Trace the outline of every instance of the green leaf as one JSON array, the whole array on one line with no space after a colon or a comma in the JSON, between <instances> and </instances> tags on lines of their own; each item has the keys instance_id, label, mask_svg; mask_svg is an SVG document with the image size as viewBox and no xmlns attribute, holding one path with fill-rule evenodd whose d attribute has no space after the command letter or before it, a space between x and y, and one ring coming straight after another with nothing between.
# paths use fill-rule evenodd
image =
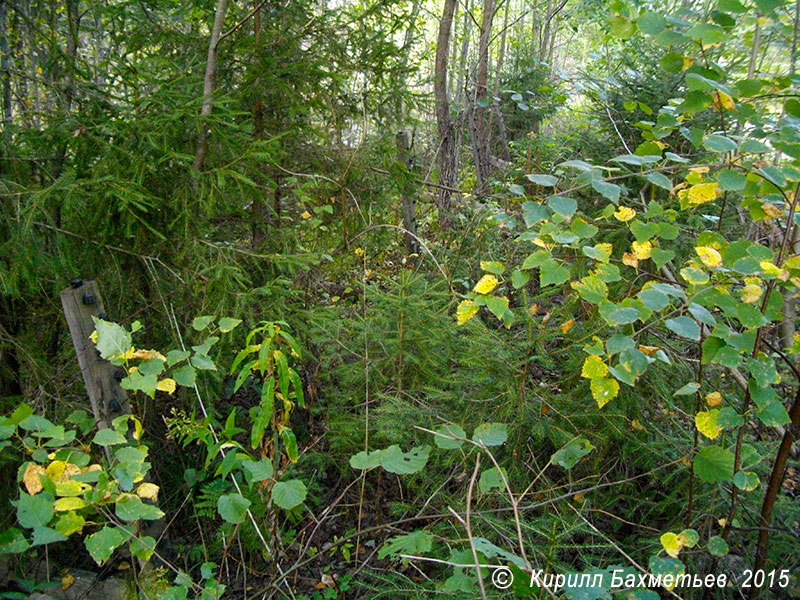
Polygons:
<instances>
[{"instance_id":1,"label":"green leaf","mask_svg":"<svg viewBox=\"0 0 800 600\"><path fill-rule=\"evenodd\" d=\"M537 185L544 187L552 187L556 185L558 180L555 176L543 174L527 174L526 178Z\"/></svg>"},{"instance_id":2,"label":"green leaf","mask_svg":"<svg viewBox=\"0 0 800 600\"><path fill-rule=\"evenodd\" d=\"M706 137L704 141L704 145L708 150L721 153L733 151L737 149L737 143L733 140L721 135L713 134Z\"/></svg>"},{"instance_id":3,"label":"green leaf","mask_svg":"<svg viewBox=\"0 0 800 600\"><path fill-rule=\"evenodd\" d=\"M479 479L479 488L482 493L486 493L494 489L504 489L503 479L496 467L491 467L491 468L484 470Z\"/></svg>"},{"instance_id":4,"label":"green leaf","mask_svg":"<svg viewBox=\"0 0 800 600\"><path fill-rule=\"evenodd\" d=\"M687 396L695 394L700 388L700 384L693 382L688 382L672 394L676 397L681 396Z\"/></svg>"},{"instance_id":5,"label":"green leaf","mask_svg":"<svg viewBox=\"0 0 800 600\"><path fill-rule=\"evenodd\" d=\"M215 363L205 354L197 354L197 353L192 356L191 361L191 365L197 369L202 370L208 370L215 371L216 367Z\"/></svg>"},{"instance_id":6,"label":"green leaf","mask_svg":"<svg viewBox=\"0 0 800 600\"><path fill-rule=\"evenodd\" d=\"M713 536L708 540L707 548L710 554L714 556L721 557L726 555L729 550L728 545L722 537L718 536Z\"/></svg>"},{"instance_id":7,"label":"green leaf","mask_svg":"<svg viewBox=\"0 0 800 600\"><path fill-rule=\"evenodd\" d=\"M440 434L434 436L434 441L437 446L442 449L455 449L460 447L464 442L461 440L466 439L466 432L460 426L453 424L447 424L435 430L435 433ZM449 437L461 438L463 439L449 439Z\"/></svg>"},{"instance_id":8,"label":"green leaf","mask_svg":"<svg viewBox=\"0 0 800 600\"><path fill-rule=\"evenodd\" d=\"M660 291L651 287L643 289L637 294L638 298L647 309L654 311L658 311L669 305L670 299L667 295Z\"/></svg>"},{"instance_id":9,"label":"green leaf","mask_svg":"<svg viewBox=\"0 0 800 600\"><path fill-rule=\"evenodd\" d=\"M516 268L511 274L511 281L512 285L516 290L522 287L530 280L530 275Z\"/></svg>"},{"instance_id":10,"label":"green leaf","mask_svg":"<svg viewBox=\"0 0 800 600\"><path fill-rule=\"evenodd\" d=\"M215 316L203 316L195 318L192 323L192 327L197 331L201 331L207 328L210 323L214 320Z\"/></svg>"},{"instance_id":11,"label":"green leaf","mask_svg":"<svg viewBox=\"0 0 800 600\"><path fill-rule=\"evenodd\" d=\"M556 213L566 218L570 218L577 211L577 203L574 199L560 196L554 196L548 199L548 206Z\"/></svg>"},{"instance_id":12,"label":"green leaf","mask_svg":"<svg viewBox=\"0 0 800 600\"><path fill-rule=\"evenodd\" d=\"M650 35L657 35L666 28L666 20L662 15L649 10L636 21L640 30L644 33Z\"/></svg>"},{"instance_id":13,"label":"green leaf","mask_svg":"<svg viewBox=\"0 0 800 600\"><path fill-rule=\"evenodd\" d=\"M739 191L745 188L747 181L746 176L742 173L736 170L726 169L717 173L717 181L720 189L724 191Z\"/></svg>"},{"instance_id":14,"label":"green leaf","mask_svg":"<svg viewBox=\"0 0 800 600\"><path fill-rule=\"evenodd\" d=\"M291 510L299 506L305 501L307 494L306 486L303 482L297 479L285 481L279 481L273 486L271 494L273 500L276 505L285 510Z\"/></svg>"},{"instance_id":15,"label":"green leaf","mask_svg":"<svg viewBox=\"0 0 800 600\"><path fill-rule=\"evenodd\" d=\"M20 530L14 526L0 533L0 554L21 553L28 549L30 545Z\"/></svg>"},{"instance_id":16,"label":"green leaf","mask_svg":"<svg viewBox=\"0 0 800 600\"><path fill-rule=\"evenodd\" d=\"M700 340L700 326L691 318L683 316L666 320L665 322L665 326L678 335L689 340L698 341Z\"/></svg>"},{"instance_id":17,"label":"green leaf","mask_svg":"<svg viewBox=\"0 0 800 600\"><path fill-rule=\"evenodd\" d=\"M477 426L474 431L472 436L472 440L477 443L487 447L498 446L502 445L507 439L507 427L505 423L498 423L485 423Z\"/></svg>"},{"instance_id":18,"label":"green leaf","mask_svg":"<svg viewBox=\"0 0 800 600\"><path fill-rule=\"evenodd\" d=\"M743 491L751 491L756 489L760 483L758 475L753 472L738 471L734 476L733 482L736 487Z\"/></svg>"},{"instance_id":19,"label":"green leaf","mask_svg":"<svg viewBox=\"0 0 800 600\"><path fill-rule=\"evenodd\" d=\"M772 427L790 424L791 420L787 411L783 404L779 401L778 401L767 404L759 409L757 413L759 420L766 425Z\"/></svg>"},{"instance_id":20,"label":"green leaf","mask_svg":"<svg viewBox=\"0 0 800 600\"><path fill-rule=\"evenodd\" d=\"M581 280L570 284L572 288L576 290L585 301L596 304L608 299L608 287L602 280L595 275L589 275Z\"/></svg>"},{"instance_id":21,"label":"green leaf","mask_svg":"<svg viewBox=\"0 0 800 600\"><path fill-rule=\"evenodd\" d=\"M540 286L545 287L551 285L560 285L567 281L570 277L569 269L561 265L554 261L550 261L540 267Z\"/></svg>"},{"instance_id":22,"label":"green leaf","mask_svg":"<svg viewBox=\"0 0 800 600\"><path fill-rule=\"evenodd\" d=\"M250 483L263 481L272 478L274 474L274 469L271 461L267 456L258 461L250 460L243 460L241 465L246 473Z\"/></svg>"},{"instance_id":23,"label":"green leaf","mask_svg":"<svg viewBox=\"0 0 800 600\"><path fill-rule=\"evenodd\" d=\"M132 347L132 339L130 334L123 327L118 324L101 320L93 316L93 319L97 333L97 339L96 346L102 358L106 359L110 359L125 353Z\"/></svg>"},{"instance_id":24,"label":"green leaf","mask_svg":"<svg viewBox=\"0 0 800 600\"><path fill-rule=\"evenodd\" d=\"M96 433L93 439L93 443L102 446L108 446L122 444L124 444L128 441L120 433L113 429L102 429Z\"/></svg>"},{"instance_id":25,"label":"green leaf","mask_svg":"<svg viewBox=\"0 0 800 600\"><path fill-rule=\"evenodd\" d=\"M13 503L17 509L17 520L21 526L32 529L46 526L54 515L54 503L52 498L49 494L41 492L33 497L21 490L19 500Z\"/></svg>"},{"instance_id":26,"label":"green leaf","mask_svg":"<svg viewBox=\"0 0 800 600\"><path fill-rule=\"evenodd\" d=\"M415 555L423 554L431 550L433 539L433 535L425 530L419 530L406 534L392 537L386 541L378 552L377 559L382 559L388 556L400 554Z\"/></svg>"},{"instance_id":27,"label":"green leaf","mask_svg":"<svg viewBox=\"0 0 800 600\"><path fill-rule=\"evenodd\" d=\"M699 23L692 26L684 35L693 39L700 40L704 45L708 44L726 42L729 38L729 34L720 26L702 23Z\"/></svg>"},{"instance_id":28,"label":"green leaf","mask_svg":"<svg viewBox=\"0 0 800 600\"><path fill-rule=\"evenodd\" d=\"M405 453L396 445L392 445L384 450L381 457L381 465L386 471L397 474L412 474L421 471L427 463L431 448L427 445L416 447Z\"/></svg>"},{"instance_id":29,"label":"green leaf","mask_svg":"<svg viewBox=\"0 0 800 600\"><path fill-rule=\"evenodd\" d=\"M298 462L298 448L295 434L290 428L286 427L281 430L281 436L287 456L292 463Z\"/></svg>"},{"instance_id":30,"label":"green leaf","mask_svg":"<svg viewBox=\"0 0 800 600\"><path fill-rule=\"evenodd\" d=\"M132 555L136 558L145 561L149 561L156 547L156 540L150 536L143 536L145 537L132 539L130 543L130 550Z\"/></svg>"},{"instance_id":31,"label":"green leaf","mask_svg":"<svg viewBox=\"0 0 800 600\"><path fill-rule=\"evenodd\" d=\"M130 536L119 528L108 526L104 526L101 530L85 538L84 542L85 546L96 563L100 565L109 559L114 550L128 540Z\"/></svg>"},{"instance_id":32,"label":"green leaf","mask_svg":"<svg viewBox=\"0 0 800 600\"><path fill-rule=\"evenodd\" d=\"M551 214L550 208L540 203L531 201L525 201L522 206L524 220L527 227L531 227L536 224L549 218Z\"/></svg>"},{"instance_id":33,"label":"green leaf","mask_svg":"<svg viewBox=\"0 0 800 600\"><path fill-rule=\"evenodd\" d=\"M574 467L581 458L589 454L595 448L586 438L579 438L571 441L564 446L551 456L550 463L568 470Z\"/></svg>"},{"instance_id":34,"label":"green leaf","mask_svg":"<svg viewBox=\"0 0 800 600\"><path fill-rule=\"evenodd\" d=\"M196 371L191 365L184 365L172 372L172 377L176 382L179 385L186 387L192 387L196 380Z\"/></svg>"},{"instance_id":35,"label":"green leaf","mask_svg":"<svg viewBox=\"0 0 800 600\"><path fill-rule=\"evenodd\" d=\"M251 502L238 493L233 493L220 496L217 501L217 511L222 518L226 521L233 524L237 524L241 522L249 509Z\"/></svg>"},{"instance_id":36,"label":"green leaf","mask_svg":"<svg viewBox=\"0 0 800 600\"><path fill-rule=\"evenodd\" d=\"M172 350L167 353L166 358L166 363L168 367L172 367L175 364L184 360L190 356L190 352L186 351L176 350Z\"/></svg>"},{"instance_id":37,"label":"green leaf","mask_svg":"<svg viewBox=\"0 0 800 600\"><path fill-rule=\"evenodd\" d=\"M661 173L657 172L652 172L647 175L646 178L650 183L656 186L671 192L674 187L670 179Z\"/></svg>"},{"instance_id":38,"label":"green leaf","mask_svg":"<svg viewBox=\"0 0 800 600\"><path fill-rule=\"evenodd\" d=\"M509 302L508 298L504 296L496 296L490 295L486 297L486 306L498 319L502 319L505 314L508 310Z\"/></svg>"},{"instance_id":39,"label":"green leaf","mask_svg":"<svg viewBox=\"0 0 800 600\"><path fill-rule=\"evenodd\" d=\"M362 451L351 457L349 463L352 468L359 470L364 470L376 467L381 465L384 450L377 449L371 452Z\"/></svg>"},{"instance_id":40,"label":"green leaf","mask_svg":"<svg viewBox=\"0 0 800 600\"><path fill-rule=\"evenodd\" d=\"M618 203L621 191L621 188L615 184L610 183L599 179L592 179L592 185L593 189L609 200L614 203Z\"/></svg>"},{"instance_id":41,"label":"green leaf","mask_svg":"<svg viewBox=\"0 0 800 600\"><path fill-rule=\"evenodd\" d=\"M224 333L230 332L240 324L242 323L242 319L236 319L228 317L222 317L218 322L218 326L220 331Z\"/></svg>"},{"instance_id":42,"label":"green leaf","mask_svg":"<svg viewBox=\"0 0 800 600\"><path fill-rule=\"evenodd\" d=\"M641 316L637 309L630 307L621 307L613 310L608 314L608 320L612 323L618 325L623 325L633 323Z\"/></svg>"},{"instance_id":43,"label":"green leaf","mask_svg":"<svg viewBox=\"0 0 800 600\"><path fill-rule=\"evenodd\" d=\"M116 514L121 520L128 521L135 521L140 519L155 520L164 516L164 513L157 507L149 504L145 504L136 494L124 493L118 496L115 503L115 510Z\"/></svg>"},{"instance_id":44,"label":"green leaf","mask_svg":"<svg viewBox=\"0 0 800 600\"><path fill-rule=\"evenodd\" d=\"M703 447L694 458L694 466L695 472L699 478L703 481L712 483L730 481L733 476L734 457L731 452L717 445L711 445Z\"/></svg>"},{"instance_id":45,"label":"green leaf","mask_svg":"<svg viewBox=\"0 0 800 600\"><path fill-rule=\"evenodd\" d=\"M668 73L678 73L683 69L684 61L682 54L671 52L664 55L659 62L660 66Z\"/></svg>"}]
</instances>

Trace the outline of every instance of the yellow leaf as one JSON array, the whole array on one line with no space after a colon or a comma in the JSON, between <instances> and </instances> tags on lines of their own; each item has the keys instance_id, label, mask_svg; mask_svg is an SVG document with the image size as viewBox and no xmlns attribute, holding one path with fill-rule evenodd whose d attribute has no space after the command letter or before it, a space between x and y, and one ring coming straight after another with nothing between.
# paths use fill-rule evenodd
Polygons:
<instances>
[{"instance_id":1,"label":"yellow leaf","mask_svg":"<svg viewBox=\"0 0 800 600\"><path fill-rule=\"evenodd\" d=\"M537 246L548 250L552 249L557 245L555 244L549 244L545 242L540 238L536 237L538 238L532 239L533 243Z\"/></svg>"},{"instance_id":2,"label":"yellow leaf","mask_svg":"<svg viewBox=\"0 0 800 600\"><path fill-rule=\"evenodd\" d=\"M80 473L80 468L70 463L64 461L56 460L51 463L45 470L45 475L54 482L58 483L67 481L71 475Z\"/></svg>"},{"instance_id":3,"label":"yellow leaf","mask_svg":"<svg viewBox=\"0 0 800 600\"><path fill-rule=\"evenodd\" d=\"M735 108L735 104L732 98L726 93L722 91L717 91L712 94L712 101L713 107L717 110L732 110Z\"/></svg>"},{"instance_id":4,"label":"yellow leaf","mask_svg":"<svg viewBox=\"0 0 800 600\"><path fill-rule=\"evenodd\" d=\"M531 305L529 309L529 314L534 315L536 315L538 312L538 308L539 308L537 303L535 303Z\"/></svg>"},{"instance_id":5,"label":"yellow leaf","mask_svg":"<svg viewBox=\"0 0 800 600\"><path fill-rule=\"evenodd\" d=\"M651 241L646 241L641 243L635 240L632 244L631 249L633 256L638 260L645 260L650 258L652 249L653 247Z\"/></svg>"},{"instance_id":6,"label":"yellow leaf","mask_svg":"<svg viewBox=\"0 0 800 600\"><path fill-rule=\"evenodd\" d=\"M76 496L66 497L57 499L54 504L54 510L57 512L64 512L74 510L78 510L86 506L86 502L81 498Z\"/></svg>"},{"instance_id":7,"label":"yellow leaf","mask_svg":"<svg viewBox=\"0 0 800 600\"><path fill-rule=\"evenodd\" d=\"M306 210L300 215L303 219L307 219L311 218L312 215Z\"/></svg>"},{"instance_id":8,"label":"yellow leaf","mask_svg":"<svg viewBox=\"0 0 800 600\"><path fill-rule=\"evenodd\" d=\"M605 405L612 399L618 395L619 389L619 385L616 379L610 378L593 378L590 386L593 398L594 398L599 408L601 408Z\"/></svg>"},{"instance_id":9,"label":"yellow leaf","mask_svg":"<svg viewBox=\"0 0 800 600\"><path fill-rule=\"evenodd\" d=\"M475 306L472 300L464 300L457 306L457 321L459 325L463 324L475 315L478 311L479 307Z\"/></svg>"},{"instance_id":10,"label":"yellow leaf","mask_svg":"<svg viewBox=\"0 0 800 600\"><path fill-rule=\"evenodd\" d=\"M156 358L166 362L166 358L159 352L155 350L145 350L141 349L134 351L132 347L131 350L123 357L127 359L133 358L145 360L148 360Z\"/></svg>"},{"instance_id":11,"label":"yellow leaf","mask_svg":"<svg viewBox=\"0 0 800 600\"><path fill-rule=\"evenodd\" d=\"M784 213L782 209L773 204L769 202L765 202L761 204L761 209L765 214L767 219L776 219L782 217Z\"/></svg>"},{"instance_id":12,"label":"yellow leaf","mask_svg":"<svg viewBox=\"0 0 800 600\"><path fill-rule=\"evenodd\" d=\"M648 356L651 356L660 350L660 347L653 346L639 345L639 350L643 353Z\"/></svg>"},{"instance_id":13,"label":"yellow leaf","mask_svg":"<svg viewBox=\"0 0 800 600\"><path fill-rule=\"evenodd\" d=\"M698 167L693 167L689 169L690 173L692 173L700 175L707 174L710 170L711 169L707 166L696 166Z\"/></svg>"},{"instance_id":14,"label":"yellow leaf","mask_svg":"<svg viewBox=\"0 0 800 600\"><path fill-rule=\"evenodd\" d=\"M686 70L691 67L695 60L695 57L691 57L685 56L684 55L683 60L682 70Z\"/></svg>"},{"instance_id":15,"label":"yellow leaf","mask_svg":"<svg viewBox=\"0 0 800 600\"><path fill-rule=\"evenodd\" d=\"M605 377L609 371L607 366L600 357L592 355L587 357L583 365L581 375L585 378L593 379Z\"/></svg>"},{"instance_id":16,"label":"yellow leaf","mask_svg":"<svg viewBox=\"0 0 800 600\"><path fill-rule=\"evenodd\" d=\"M487 294L493 290L498 284L497 278L493 275L489 274L484 274L481 278L476 284L473 289L474 292L482 294Z\"/></svg>"},{"instance_id":17,"label":"yellow leaf","mask_svg":"<svg viewBox=\"0 0 800 600\"><path fill-rule=\"evenodd\" d=\"M39 465L33 463L29 463L23 476L23 482L29 495L34 495L43 489L39 476L45 474L45 469Z\"/></svg>"},{"instance_id":18,"label":"yellow leaf","mask_svg":"<svg viewBox=\"0 0 800 600\"><path fill-rule=\"evenodd\" d=\"M149 499L155 502L157 499L159 487L153 483L145 482L138 486L136 490L136 494L141 498L145 499Z\"/></svg>"},{"instance_id":19,"label":"yellow leaf","mask_svg":"<svg viewBox=\"0 0 800 600\"><path fill-rule=\"evenodd\" d=\"M98 335L96 330L92 332L92 333L89 337L91 341L95 344L97 343Z\"/></svg>"},{"instance_id":20,"label":"yellow leaf","mask_svg":"<svg viewBox=\"0 0 800 600\"><path fill-rule=\"evenodd\" d=\"M711 410L698 412L695 417L695 424L697 429L701 434L710 439L715 439L719 436L721 429L716 421L719 413L719 409L713 409Z\"/></svg>"},{"instance_id":21,"label":"yellow leaf","mask_svg":"<svg viewBox=\"0 0 800 600\"><path fill-rule=\"evenodd\" d=\"M687 193L687 197L689 205L696 206L713 201L717 196L717 182L710 182L712 183L707 183L695 185L689 188Z\"/></svg>"},{"instance_id":22,"label":"yellow leaf","mask_svg":"<svg viewBox=\"0 0 800 600\"><path fill-rule=\"evenodd\" d=\"M176 383L174 379L170 378L166 378L157 382L156 390L165 392L169 394L173 394L176 388Z\"/></svg>"},{"instance_id":23,"label":"yellow leaf","mask_svg":"<svg viewBox=\"0 0 800 600\"><path fill-rule=\"evenodd\" d=\"M646 431L646 429L638 419L633 419L630 424L632 429L639 431Z\"/></svg>"},{"instance_id":24,"label":"yellow leaf","mask_svg":"<svg viewBox=\"0 0 800 600\"><path fill-rule=\"evenodd\" d=\"M566 334L574 325L575 321L575 319L573 318L561 324L560 328L561 328L562 333Z\"/></svg>"},{"instance_id":25,"label":"yellow leaf","mask_svg":"<svg viewBox=\"0 0 800 600\"><path fill-rule=\"evenodd\" d=\"M74 576L68 573L62 577L61 584L61 589L64 591L68 590L71 587L75 580Z\"/></svg>"},{"instance_id":26,"label":"yellow leaf","mask_svg":"<svg viewBox=\"0 0 800 600\"><path fill-rule=\"evenodd\" d=\"M679 536L672 532L666 532L660 538L661 544L667 554L673 558L676 558L682 549L684 545Z\"/></svg>"},{"instance_id":27,"label":"yellow leaf","mask_svg":"<svg viewBox=\"0 0 800 600\"><path fill-rule=\"evenodd\" d=\"M722 266L722 257L718 251L708 246L698 246L695 250L703 264L710 268L718 268Z\"/></svg>"},{"instance_id":28,"label":"yellow leaf","mask_svg":"<svg viewBox=\"0 0 800 600\"><path fill-rule=\"evenodd\" d=\"M638 268L638 261L634 255L627 252L623 254L622 259L623 264L634 268Z\"/></svg>"},{"instance_id":29,"label":"yellow leaf","mask_svg":"<svg viewBox=\"0 0 800 600\"><path fill-rule=\"evenodd\" d=\"M743 287L742 292L742 301L749 304L757 302L763 293L762 287L754 284L748 284Z\"/></svg>"},{"instance_id":30,"label":"yellow leaf","mask_svg":"<svg viewBox=\"0 0 800 600\"><path fill-rule=\"evenodd\" d=\"M721 404L723 400L723 398L720 392L710 392L705 396L705 400L709 407L715 407Z\"/></svg>"},{"instance_id":31,"label":"yellow leaf","mask_svg":"<svg viewBox=\"0 0 800 600\"><path fill-rule=\"evenodd\" d=\"M636 210L625 206L620 206L614 213L614 217L618 220L623 222L627 222L633 219L636 215Z\"/></svg>"}]
</instances>

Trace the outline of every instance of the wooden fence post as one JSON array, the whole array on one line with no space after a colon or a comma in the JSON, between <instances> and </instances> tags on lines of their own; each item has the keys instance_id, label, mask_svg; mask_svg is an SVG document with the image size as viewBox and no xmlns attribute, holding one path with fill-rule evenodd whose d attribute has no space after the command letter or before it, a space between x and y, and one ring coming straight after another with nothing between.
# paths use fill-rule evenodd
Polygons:
<instances>
[{"instance_id":1,"label":"wooden fence post","mask_svg":"<svg viewBox=\"0 0 800 600\"><path fill-rule=\"evenodd\" d=\"M90 337L95 328L92 316L106 319L101 295L96 281L73 280L70 287L61 291L60 298L90 401L93 414L99 429L107 428L113 419L121 415L130 413L130 405L125 392L120 386L119 380L124 373L120 369L100 357Z\"/></svg>"}]
</instances>

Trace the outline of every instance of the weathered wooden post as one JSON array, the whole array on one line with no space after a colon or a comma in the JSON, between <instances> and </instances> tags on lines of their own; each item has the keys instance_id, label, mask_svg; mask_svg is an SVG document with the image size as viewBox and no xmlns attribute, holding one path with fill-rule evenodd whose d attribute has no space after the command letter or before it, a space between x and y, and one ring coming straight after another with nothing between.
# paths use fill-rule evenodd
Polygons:
<instances>
[{"instance_id":1,"label":"weathered wooden post","mask_svg":"<svg viewBox=\"0 0 800 600\"><path fill-rule=\"evenodd\" d=\"M92 316L107 319L103 306L102 298L96 281L83 281L79 279L72 281L70 287L61 291L60 298L90 401L93 413L99 429L107 428L113 419L121 415L130 413L130 404L119 382L124 375L120 369L100 357L90 337L95 328Z\"/></svg>"}]
</instances>

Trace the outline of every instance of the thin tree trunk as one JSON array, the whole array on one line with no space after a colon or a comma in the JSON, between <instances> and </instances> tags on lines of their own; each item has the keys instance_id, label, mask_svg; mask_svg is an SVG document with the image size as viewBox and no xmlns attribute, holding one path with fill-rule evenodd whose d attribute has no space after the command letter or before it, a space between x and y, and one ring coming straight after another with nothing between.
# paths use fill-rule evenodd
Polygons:
<instances>
[{"instance_id":1,"label":"thin tree trunk","mask_svg":"<svg viewBox=\"0 0 800 600\"><path fill-rule=\"evenodd\" d=\"M538 55L540 63L545 61L549 49L550 29L550 25L552 17L552 0L548 0L547 4L545 22L540 41L539 42L539 53Z\"/></svg>"},{"instance_id":2,"label":"thin tree trunk","mask_svg":"<svg viewBox=\"0 0 800 600\"><path fill-rule=\"evenodd\" d=\"M417 239L417 232L415 212L415 201L413 195L413 189L410 184L411 180L411 161L409 153L409 143L408 134L402 131L396 134L396 142L398 154L398 159L405 167L405 171L401 189L402 215L406 250L408 254L419 253L419 245Z\"/></svg>"},{"instance_id":3,"label":"thin tree trunk","mask_svg":"<svg viewBox=\"0 0 800 600\"><path fill-rule=\"evenodd\" d=\"M506 48L506 37L508 26L510 0L505 0L503 27L501 35L500 46L495 71L495 76L493 98L500 98L500 86ZM497 118L497 124L500 152L501 157L505 160L509 160L510 158L504 121L500 101L493 99L492 102L493 111L489 119L489 130L493 131L493 119Z\"/></svg>"},{"instance_id":4,"label":"thin tree trunk","mask_svg":"<svg viewBox=\"0 0 800 600\"><path fill-rule=\"evenodd\" d=\"M210 38L204 77L203 96L201 111L201 132L198 138L193 166L195 171L202 170L207 152L208 146L209 129L206 120L212 113L213 105L213 93L217 70L218 46L229 4L229 0L218 0L216 8L215 17Z\"/></svg>"},{"instance_id":5,"label":"thin tree trunk","mask_svg":"<svg viewBox=\"0 0 800 600\"><path fill-rule=\"evenodd\" d=\"M438 202L439 218L442 228L449 227L452 208L451 191L446 188L454 187L457 173L456 168L456 161L457 149L454 129L450 114L450 106L447 91L447 66L448 48L454 13L456 5L456 0L444 0L444 6L438 32L434 68L434 92L436 104L436 114L440 145L438 154L439 170L439 182L443 187L439 189Z\"/></svg>"},{"instance_id":6,"label":"thin tree trunk","mask_svg":"<svg viewBox=\"0 0 800 600\"><path fill-rule=\"evenodd\" d=\"M490 155L491 134L487 124L487 107L486 103L489 54L489 47L495 7L495 0L485 0L478 51L478 63L473 102L474 108L471 125L472 139L472 146L476 172L477 186L479 190L483 188L491 174Z\"/></svg>"},{"instance_id":7,"label":"thin tree trunk","mask_svg":"<svg viewBox=\"0 0 800 600\"><path fill-rule=\"evenodd\" d=\"M464 107L466 98L465 91L465 82L467 70L468 59L472 20L470 16L473 4L472 0L468 0L465 6L464 15L463 36L460 53L458 68L458 76L454 99L457 106Z\"/></svg>"},{"instance_id":8,"label":"thin tree trunk","mask_svg":"<svg viewBox=\"0 0 800 600\"><path fill-rule=\"evenodd\" d=\"M264 237L263 227L265 222L264 200L258 190L253 198L251 210L251 246L255 249L260 245ZM256 141L263 139L264 135L264 111L260 95L257 90L253 106L253 119L254 131L253 136ZM255 61L258 62L261 55L261 18L259 6L260 0L254 0L256 12L253 16L254 52Z\"/></svg>"},{"instance_id":9,"label":"thin tree trunk","mask_svg":"<svg viewBox=\"0 0 800 600\"><path fill-rule=\"evenodd\" d=\"M8 137L8 129L12 122L12 111L11 78L9 68L8 18L7 11L7 5L5 0L0 0L0 76L2 79L2 114L3 136Z\"/></svg>"}]
</instances>

